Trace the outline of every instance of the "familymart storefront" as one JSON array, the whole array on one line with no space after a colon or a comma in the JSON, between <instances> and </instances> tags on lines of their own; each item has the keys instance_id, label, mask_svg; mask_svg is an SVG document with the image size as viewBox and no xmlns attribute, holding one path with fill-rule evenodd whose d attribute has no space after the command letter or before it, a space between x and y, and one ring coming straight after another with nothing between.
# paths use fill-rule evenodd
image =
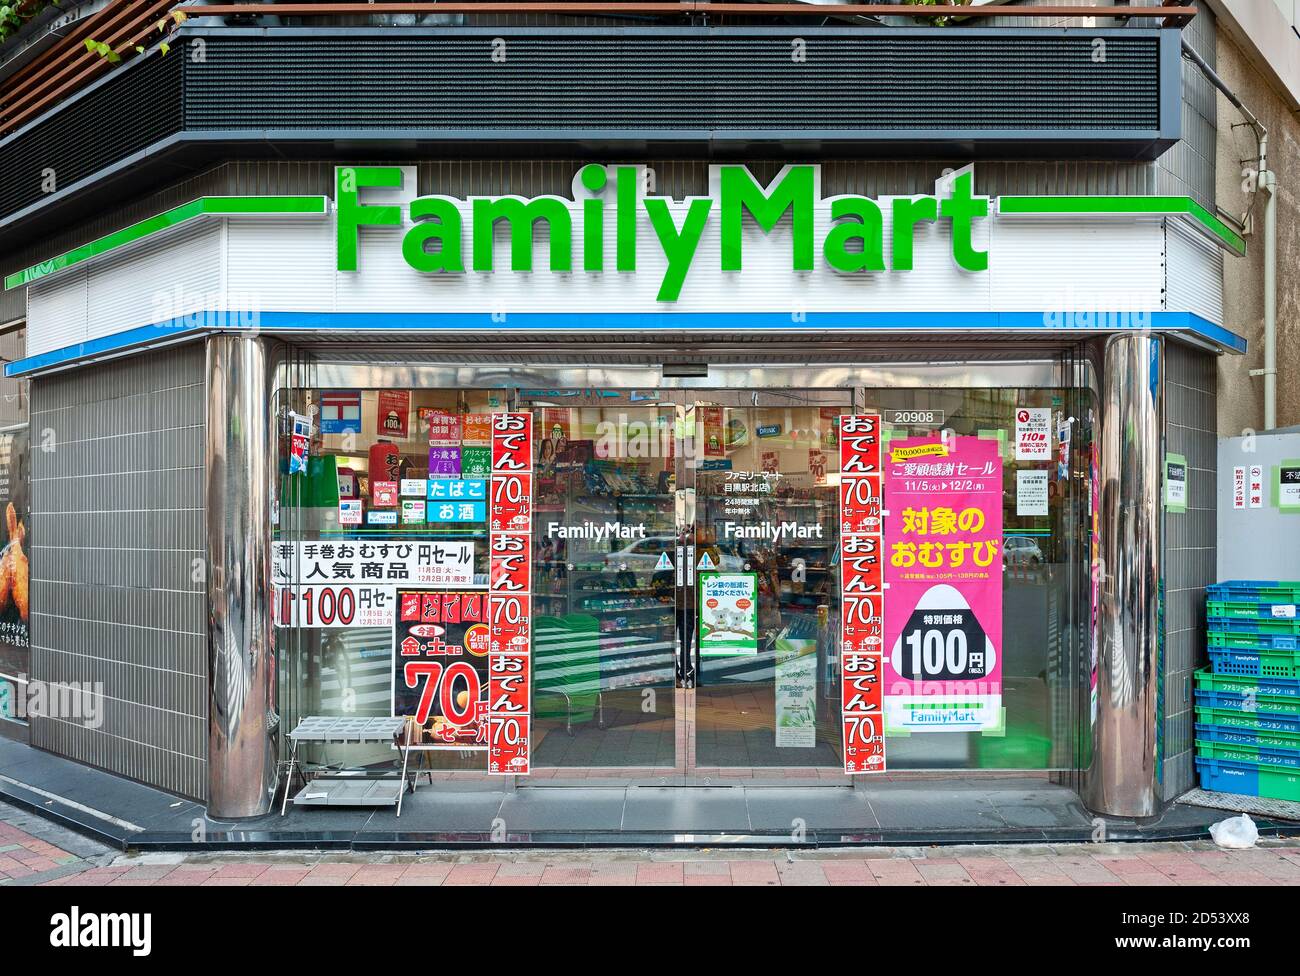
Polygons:
<instances>
[{"instance_id":1,"label":"familymart storefront","mask_svg":"<svg viewBox=\"0 0 1300 976\"><path fill-rule=\"evenodd\" d=\"M387 802L391 795L288 776L294 729L331 719L396 719L387 739L306 747L293 758L372 771L393 766L395 733L408 767L446 784L497 776L508 788L648 782L685 787L743 779L755 785L868 788L873 774L1035 772L1079 790L1092 811L1148 817L1167 796L1162 611L1168 369L1245 347L1220 326L1219 255L1243 250L1241 239L1187 197L980 196L975 169L945 170L927 194L867 197L829 189L822 165L708 165L706 193L657 195L652 168L594 163L574 168L568 194L449 196L417 166L338 166L331 194L202 198L11 276L5 285L28 288L29 356L7 372L65 384L101 363L203 344L204 529L208 680L205 798L214 817L257 817L288 798L301 804Z\"/></svg>"}]
</instances>

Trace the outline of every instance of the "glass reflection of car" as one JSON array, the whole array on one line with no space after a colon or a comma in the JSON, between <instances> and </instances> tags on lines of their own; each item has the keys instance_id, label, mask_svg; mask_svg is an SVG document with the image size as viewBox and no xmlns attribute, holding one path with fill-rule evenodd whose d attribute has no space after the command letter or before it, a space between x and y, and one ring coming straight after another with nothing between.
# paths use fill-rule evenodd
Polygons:
<instances>
[{"instance_id":1,"label":"glass reflection of car","mask_svg":"<svg viewBox=\"0 0 1300 976\"><path fill-rule=\"evenodd\" d=\"M1009 536L1004 541L1003 550L1004 564L1009 566L1026 567L1034 567L1041 566L1044 561L1043 554L1038 544L1034 539L1023 536Z\"/></svg>"}]
</instances>

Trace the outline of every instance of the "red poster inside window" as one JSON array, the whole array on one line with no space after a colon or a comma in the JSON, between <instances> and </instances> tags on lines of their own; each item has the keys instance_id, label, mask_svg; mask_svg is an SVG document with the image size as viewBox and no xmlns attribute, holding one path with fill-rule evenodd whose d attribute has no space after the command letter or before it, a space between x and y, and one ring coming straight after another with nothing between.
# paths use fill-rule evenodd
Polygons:
<instances>
[{"instance_id":1,"label":"red poster inside window","mask_svg":"<svg viewBox=\"0 0 1300 976\"><path fill-rule=\"evenodd\" d=\"M533 456L532 445L532 418L530 414L512 413L493 414L492 455L492 472L494 476L499 472L503 474L531 472Z\"/></svg>"},{"instance_id":2,"label":"red poster inside window","mask_svg":"<svg viewBox=\"0 0 1300 976\"><path fill-rule=\"evenodd\" d=\"M882 530L881 479L881 475L861 475L857 476L842 476L840 486L840 533L857 534L879 534Z\"/></svg>"},{"instance_id":3,"label":"red poster inside window","mask_svg":"<svg viewBox=\"0 0 1300 976\"><path fill-rule=\"evenodd\" d=\"M839 420L840 484L840 521L839 558L841 588L841 618L838 648L840 669L844 770L850 774L877 772L887 769L883 728L884 697L883 692L885 612L883 549L883 497L881 472L881 426L878 414L842 415Z\"/></svg>"},{"instance_id":4,"label":"red poster inside window","mask_svg":"<svg viewBox=\"0 0 1300 976\"><path fill-rule=\"evenodd\" d=\"M488 701L488 770L491 775L525 775L531 770L531 610L533 457L532 416L526 413L492 414L491 449L491 480L489 488Z\"/></svg>"},{"instance_id":5,"label":"red poster inside window","mask_svg":"<svg viewBox=\"0 0 1300 976\"><path fill-rule=\"evenodd\" d=\"M394 629L391 715L411 718L416 728L411 747L430 750L445 749L485 748L488 735L488 666L489 640L487 594L480 591L460 592L398 589Z\"/></svg>"},{"instance_id":6,"label":"red poster inside window","mask_svg":"<svg viewBox=\"0 0 1300 976\"><path fill-rule=\"evenodd\" d=\"M490 529L494 532L530 532L532 523L532 498L533 490L531 474L507 474L492 478L491 508L489 514Z\"/></svg>"}]
</instances>

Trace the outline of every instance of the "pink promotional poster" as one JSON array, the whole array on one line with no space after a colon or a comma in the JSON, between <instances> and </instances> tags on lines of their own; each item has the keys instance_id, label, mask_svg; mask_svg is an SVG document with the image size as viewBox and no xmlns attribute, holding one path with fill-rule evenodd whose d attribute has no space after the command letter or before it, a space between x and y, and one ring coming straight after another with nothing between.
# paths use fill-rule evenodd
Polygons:
<instances>
[{"instance_id":1,"label":"pink promotional poster","mask_svg":"<svg viewBox=\"0 0 1300 976\"><path fill-rule=\"evenodd\" d=\"M944 440L936 436L889 440L885 452L885 575L889 609L885 619L885 730L898 732L985 731L1002 729L1002 460L998 440L967 435Z\"/></svg>"}]
</instances>

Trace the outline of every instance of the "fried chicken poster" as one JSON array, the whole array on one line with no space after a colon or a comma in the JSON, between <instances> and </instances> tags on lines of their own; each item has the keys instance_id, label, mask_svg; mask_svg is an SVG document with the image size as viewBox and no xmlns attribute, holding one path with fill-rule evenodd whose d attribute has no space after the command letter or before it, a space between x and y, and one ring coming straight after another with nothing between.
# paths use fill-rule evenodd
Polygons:
<instances>
[{"instance_id":1,"label":"fried chicken poster","mask_svg":"<svg viewBox=\"0 0 1300 976\"><path fill-rule=\"evenodd\" d=\"M29 647L30 585L29 544L26 525L27 493L28 431L24 428L0 432L0 505L4 512L4 534L0 544L0 642L22 648Z\"/></svg>"}]
</instances>

